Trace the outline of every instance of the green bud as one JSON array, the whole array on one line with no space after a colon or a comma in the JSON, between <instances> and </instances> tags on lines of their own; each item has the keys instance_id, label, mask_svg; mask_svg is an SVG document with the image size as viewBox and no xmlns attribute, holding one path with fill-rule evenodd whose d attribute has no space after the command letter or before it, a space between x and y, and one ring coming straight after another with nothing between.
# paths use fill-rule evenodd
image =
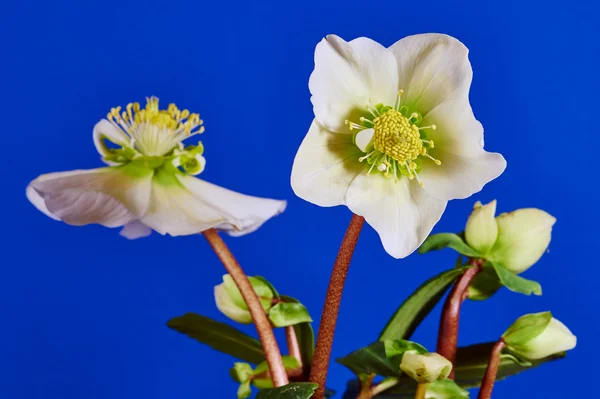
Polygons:
<instances>
[{"instance_id":1,"label":"green bud","mask_svg":"<svg viewBox=\"0 0 600 399\"><path fill-rule=\"evenodd\" d=\"M409 351L404 354L400 365L400 369L409 376L419 383L429 383L447 378L452 369L452 363L442 356L435 352L431 353L420 354L415 351Z\"/></svg>"},{"instance_id":2,"label":"green bud","mask_svg":"<svg viewBox=\"0 0 600 399\"><path fill-rule=\"evenodd\" d=\"M253 376L254 372L251 365L247 363L239 362L234 363L234 367L230 370L230 374L235 381L241 383L247 382Z\"/></svg>"},{"instance_id":3,"label":"green bud","mask_svg":"<svg viewBox=\"0 0 600 399\"><path fill-rule=\"evenodd\" d=\"M252 323L252 318L245 302L239 290L229 274L223 276L223 283L214 287L214 294L217 307L221 312L231 319L239 323L246 324ZM275 295L269 284L259 278L249 277L250 282L259 299L264 310L268 312L272 305L272 301Z\"/></svg>"},{"instance_id":4,"label":"green bud","mask_svg":"<svg viewBox=\"0 0 600 399\"><path fill-rule=\"evenodd\" d=\"M453 381L449 379L445 379L432 382L433 383L428 384L426 394L426 399L448 399L469 398L469 392L458 385Z\"/></svg>"},{"instance_id":5,"label":"green bud","mask_svg":"<svg viewBox=\"0 0 600 399\"><path fill-rule=\"evenodd\" d=\"M562 352L573 349L576 345L577 339L565 325L553 317L550 312L544 312L540 313L525 315L516 320L502 336L506 344L507 349L516 354L528 360L534 360L541 359Z\"/></svg>"},{"instance_id":6,"label":"green bud","mask_svg":"<svg viewBox=\"0 0 600 399\"><path fill-rule=\"evenodd\" d=\"M498 226L498 237L494 246L491 250L489 259L500 264L509 270L518 274L523 272L536 263L547 249L551 239L551 231L556 219L545 211L533 208L526 208L499 215L496 219Z\"/></svg>"},{"instance_id":7,"label":"green bud","mask_svg":"<svg viewBox=\"0 0 600 399\"><path fill-rule=\"evenodd\" d=\"M496 200L495 200L483 206L480 202L477 202L467 222L465 230L465 239L469 245L483 255L485 255L494 245L498 236L498 226L495 219L496 205Z\"/></svg>"}]
</instances>

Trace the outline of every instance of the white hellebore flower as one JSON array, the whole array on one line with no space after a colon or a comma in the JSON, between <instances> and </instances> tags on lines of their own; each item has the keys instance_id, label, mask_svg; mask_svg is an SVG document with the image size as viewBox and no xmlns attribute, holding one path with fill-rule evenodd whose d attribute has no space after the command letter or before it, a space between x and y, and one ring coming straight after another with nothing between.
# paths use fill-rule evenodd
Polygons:
<instances>
[{"instance_id":1,"label":"white hellebore flower","mask_svg":"<svg viewBox=\"0 0 600 399\"><path fill-rule=\"evenodd\" d=\"M429 383L447 378L453 367L452 363L440 354L434 352L421 354L411 351L407 351L403 356L401 361L400 368L403 372L419 383Z\"/></svg>"},{"instance_id":2,"label":"white hellebore flower","mask_svg":"<svg viewBox=\"0 0 600 399\"><path fill-rule=\"evenodd\" d=\"M397 258L408 256L422 243L440 218L449 200L469 197L503 172L507 163L501 155L483 151L483 127L473 116L468 97L472 76L467 47L454 38L439 34L423 34L404 38L387 48L367 38L360 38L347 42L335 35L329 35L316 46L315 67L309 82L315 118L295 158L291 182L296 195L319 206L347 205L352 212L363 217L379 234L386 252Z\"/></svg>"},{"instance_id":3,"label":"white hellebore flower","mask_svg":"<svg viewBox=\"0 0 600 399\"><path fill-rule=\"evenodd\" d=\"M160 110L158 98L148 98L145 110L137 103L130 103L121 114L121 107L113 108L109 114L94 127L93 135L95 145L108 167L89 170L79 170L41 175L30 183L26 191L28 199L41 211L50 217L72 225L100 224L107 227L124 226L120 234L131 239L147 236L154 230L161 234L176 236L194 234L212 228L227 232L231 235L241 235L254 231L270 218L285 210L286 202L243 195L193 177L203 171L206 162L203 156L203 147L201 143L184 147L182 141L204 131L199 115L178 109L173 103L165 110ZM108 148L106 141L111 143L118 148Z\"/></svg>"}]
</instances>

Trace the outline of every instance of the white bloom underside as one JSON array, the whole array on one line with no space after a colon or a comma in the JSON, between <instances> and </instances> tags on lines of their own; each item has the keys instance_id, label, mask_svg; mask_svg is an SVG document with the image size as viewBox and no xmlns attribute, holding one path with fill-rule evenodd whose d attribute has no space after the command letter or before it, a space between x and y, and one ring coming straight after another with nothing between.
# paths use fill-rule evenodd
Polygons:
<instances>
[{"instance_id":1,"label":"white bloom underside","mask_svg":"<svg viewBox=\"0 0 600 399\"><path fill-rule=\"evenodd\" d=\"M153 231L174 236L196 234L213 227L235 236L249 233L257 229L268 219L282 212L286 206L285 201L254 197L231 191L199 179L176 169L177 163L169 169L144 167L143 161L126 162L119 164L105 159L106 163L112 166L97 169L52 173L39 176L28 185L26 193L30 202L49 217L73 225L99 224L108 227L123 227L120 234L131 239L145 237ZM105 158L112 154L103 141L107 140L119 146L130 148L139 153L142 160L145 155L158 157L183 147L179 144L184 137L175 137L172 130L158 127L141 125L136 129L122 129L113 121L101 120L94 129L94 142L100 154ZM204 158L200 155L193 155L201 166L199 170L204 168Z\"/></svg>"},{"instance_id":2,"label":"white bloom underside","mask_svg":"<svg viewBox=\"0 0 600 399\"><path fill-rule=\"evenodd\" d=\"M387 252L398 258L407 256L419 246L440 218L449 200L468 197L501 174L507 165L500 154L486 152L483 148L483 129L472 113L468 97L472 73L465 46L452 37L435 33L407 37L386 48L367 38L360 38L347 42L337 36L329 35L318 44L315 51L315 67L309 82L315 118L295 158L291 182L297 196L320 206L347 205L351 211L364 217L377 231ZM402 146L400 157L392 158L377 145L375 119L386 112L376 105L381 104L403 112L401 119L413 126L396 134L395 143ZM376 163L371 163L373 152L380 157Z\"/></svg>"}]
</instances>

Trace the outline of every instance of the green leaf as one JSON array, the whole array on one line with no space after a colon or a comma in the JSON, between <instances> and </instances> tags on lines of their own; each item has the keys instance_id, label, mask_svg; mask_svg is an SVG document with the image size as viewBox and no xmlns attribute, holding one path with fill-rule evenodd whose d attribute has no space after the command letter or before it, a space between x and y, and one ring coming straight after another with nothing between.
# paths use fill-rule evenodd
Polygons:
<instances>
[{"instance_id":1,"label":"green leaf","mask_svg":"<svg viewBox=\"0 0 600 399\"><path fill-rule=\"evenodd\" d=\"M302 323L294 325L294 328L299 345L303 364L305 373L305 375L309 375L313 357L315 344L314 340L315 338L314 332L312 327L310 323Z\"/></svg>"},{"instance_id":2,"label":"green leaf","mask_svg":"<svg viewBox=\"0 0 600 399\"><path fill-rule=\"evenodd\" d=\"M478 387L485 373L491 352L495 342L479 344L458 348L457 359L457 364L455 368L455 382L461 387L465 389ZM546 363L563 358L565 354L564 352L541 359L533 361L526 361L507 353L502 354L497 377L498 381L539 366ZM377 397L382 399L391 398L400 398L413 399L416 385L414 381L404 374L399 379L399 384ZM345 395L349 397L355 397L360 385L356 381L351 381L348 385L348 390Z\"/></svg>"},{"instance_id":3,"label":"green leaf","mask_svg":"<svg viewBox=\"0 0 600 399\"><path fill-rule=\"evenodd\" d=\"M451 233L440 233L438 234L430 235L423 243L418 250L419 255L435 250L439 250L448 247L453 249L463 255L476 258L480 258L481 256L478 252L466 244L462 238L459 235Z\"/></svg>"},{"instance_id":4,"label":"green leaf","mask_svg":"<svg viewBox=\"0 0 600 399\"><path fill-rule=\"evenodd\" d=\"M186 313L185 315L171 319L167 323L168 327L186 335L219 351L230 355L250 363L257 364L265 360L264 352L259 341L228 325L194 313Z\"/></svg>"},{"instance_id":5,"label":"green leaf","mask_svg":"<svg viewBox=\"0 0 600 399\"><path fill-rule=\"evenodd\" d=\"M398 309L389 321L379 336L380 341L391 339L409 339L417 327L436 305L440 300L450 285L460 277L470 267L463 267L443 272L425 282L408 298L404 302Z\"/></svg>"},{"instance_id":6,"label":"green leaf","mask_svg":"<svg viewBox=\"0 0 600 399\"><path fill-rule=\"evenodd\" d=\"M285 370L296 370L299 366L298 360L292 356L285 355L281 357L283 362ZM266 361L262 361L254 370L254 375L257 376L262 374L268 371L268 365Z\"/></svg>"},{"instance_id":7,"label":"green leaf","mask_svg":"<svg viewBox=\"0 0 600 399\"><path fill-rule=\"evenodd\" d=\"M250 382L245 382L241 384L240 385L237 392L237 398L240 399L244 399L250 397L252 393Z\"/></svg>"},{"instance_id":8,"label":"green leaf","mask_svg":"<svg viewBox=\"0 0 600 399\"><path fill-rule=\"evenodd\" d=\"M471 282L468 288L468 299L477 301L486 300L494 294L503 286L499 279L495 270L489 266L485 266L483 270L476 275Z\"/></svg>"},{"instance_id":9,"label":"green leaf","mask_svg":"<svg viewBox=\"0 0 600 399\"><path fill-rule=\"evenodd\" d=\"M291 383L282 387L261 390L257 395L255 399L309 399L318 387L318 384L303 382L305 383Z\"/></svg>"},{"instance_id":10,"label":"green leaf","mask_svg":"<svg viewBox=\"0 0 600 399\"><path fill-rule=\"evenodd\" d=\"M498 264L492 263L492 265L500 281L505 287L514 292L521 293L527 295L535 294L536 295L542 295L542 289L540 284L536 281L528 280L517 275L502 266Z\"/></svg>"},{"instance_id":11,"label":"green leaf","mask_svg":"<svg viewBox=\"0 0 600 399\"><path fill-rule=\"evenodd\" d=\"M427 353L426 349L420 345L410 341L398 340L387 340L373 343L368 346L355 351L348 355L337 360L337 362L347 367L357 375L364 374L375 374L387 377L398 376L402 374L399 367L402 355L409 350L414 350L420 353Z\"/></svg>"},{"instance_id":12,"label":"green leaf","mask_svg":"<svg viewBox=\"0 0 600 399\"><path fill-rule=\"evenodd\" d=\"M305 306L299 303L288 303L280 302L271 308L268 315L271 322L275 327L284 327L294 325L301 323L312 322L312 320Z\"/></svg>"}]
</instances>

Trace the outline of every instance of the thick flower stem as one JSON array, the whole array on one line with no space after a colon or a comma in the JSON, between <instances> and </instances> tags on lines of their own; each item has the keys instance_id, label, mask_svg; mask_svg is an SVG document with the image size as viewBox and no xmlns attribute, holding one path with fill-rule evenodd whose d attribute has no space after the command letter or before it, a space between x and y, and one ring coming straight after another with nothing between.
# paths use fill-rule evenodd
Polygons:
<instances>
[{"instance_id":1,"label":"thick flower stem","mask_svg":"<svg viewBox=\"0 0 600 399\"><path fill-rule=\"evenodd\" d=\"M426 395L428 384L426 383L418 383L415 395L415 399L426 399Z\"/></svg>"},{"instance_id":2,"label":"thick flower stem","mask_svg":"<svg viewBox=\"0 0 600 399\"><path fill-rule=\"evenodd\" d=\"M462 304L466 298L469 286L474 277L480 272L481 268L477 266L467 270L456 283L448 297L444 305L440 322L436 351L450 361L454 366L456 363L456 356L458 340L458 333L460 313ZM448 378L454 379L454 367Z\"/></svg>"},{"instance_id":3,"label":"thick flower stem","mask_svg":"<svg viewBox=\"0 0 600 399\"><path fill-rule=\"evenodd\" d=\"M279 387L288 384L288 379L279 348L270 323L264 310L248 278L231 252L216 230L210 229L203 232L203 234L223 264L238 288L247 306L257 330L265 355L274 386Z\"/></svg>"},{"instance_id":4,"label":"thick flower stem","mask_svg":"<svg viewBox=\"0 0 600 399\"><path fill-rule=\"evenodd\" d=\"M487 368L480 389L478 396L478 399L490 399L495 382L501 358L501 353L505 346L505 341L501 338L494 346L492 350Z\"/></svg>"},{"instance_id":5,"label":"thick flower stem","mask_svg":"<svg viewBox=\"0 0 600 399\"><path fill-rule=\"evenodd\" d=\"M319 329L313 361L309 381L319 385L312 399L324 399L325 386L334 334L344 286L349 266L361 231L365 221L362 216L353 215L344 237L334 264L327 292Z\"/></svg>"}]
</instances>

